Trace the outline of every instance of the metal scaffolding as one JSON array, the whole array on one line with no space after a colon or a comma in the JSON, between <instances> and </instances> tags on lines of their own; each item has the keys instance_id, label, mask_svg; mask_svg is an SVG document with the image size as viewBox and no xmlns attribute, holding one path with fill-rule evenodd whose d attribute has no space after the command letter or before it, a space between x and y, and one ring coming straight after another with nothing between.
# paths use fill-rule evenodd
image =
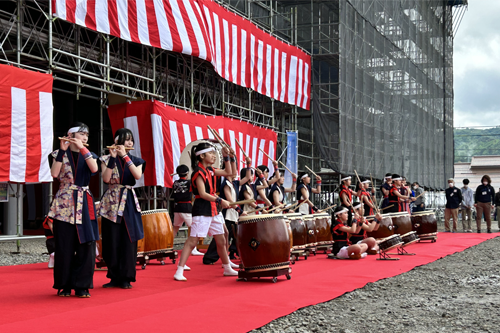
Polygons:
<instances>
[{"instance_id":1,"label":"metal scaffolding","mask_svg":"<svg viewBox=\"0 0 500 333\"><path fill-rule=\"evenodd\" d=\"M220 4L245 17L272 35L312 54L312 111L282 103L227 81L216 74L211 64L193 57L134 43L83 28L51 16L51 1L18 1L2 1L0 9L0 61L33 70L52 73L55 79L54 90L76 100L93 99L99 110L90 110L94 118L99 112L98 153L113 139L106 113L107 105L133 100L153 99L198 113L233 117L275 130L278 134L277 155L281 155L286 143L286 130L297 130L299 134L299 171L306 165L318 171L321 166L324 176L323 188L332 192L338 183L338 172L359 174L381 179L386 172L396 172L433 189L444 187L446 177L453 175L453 54L454 8L462 8L467 1L418 0L385 1L381 0L281 1L217 0ZM143 190L147 208L156 208L156 197L166 198L168 193L152 188ZM316 126L313 110L319 110L318 115L327 119L328 133ZM65 130L55 123L56 135ZM65 111L55 108L56 115Z\"/></svg>"}]
</instances>

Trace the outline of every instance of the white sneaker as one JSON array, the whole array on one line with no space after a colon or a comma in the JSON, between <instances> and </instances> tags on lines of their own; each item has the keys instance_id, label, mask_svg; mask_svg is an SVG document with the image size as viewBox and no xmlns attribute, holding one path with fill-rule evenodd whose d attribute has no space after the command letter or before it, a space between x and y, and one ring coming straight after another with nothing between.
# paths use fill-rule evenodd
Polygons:
<instances>
[{"instance_id":1,"label":"white sneaker","mask_svg":"<svg viewBox=\"0 0 500 333\"><path fill-rule=\"evenodd\" d=\"M202 256L205 254L203 253L198 251L196 247L192 250L191 255L198 256Z\"/></svg>"},{"instance_id":2,"label":"white sneaker","mask_svg":"<svg viewBox=\"0 0 500 333\"><path fill-rule=\"evenodd\" d=\"M238 276L238 271L233 270L229 264L228 265L224 265L224 271L223 275L226 276Z\"/></svg>"},{"instance_id":3,"label":"white sneaker","mask_svg":"<svg viewBox=\"0 0 500 333\"><path fill-rule=\"evenodd\" d=\"M191 269L189 266L185 265L184 266L184 271L190 271Z\"/></svg>"},{"instance_id":4,"label":"white sneaker","mask_svg":"<svg viewBox=\"0 0 500 333\"><path fill-rule=\"evenodd\" d=\"M55 253L54 252L50 254L48 265L48 268L54 268L54 255Z\"/></svg>"},{"instance_id":5,"label":"white sneaker","mask_svg":"<svg viewBox=\"0 0 500 333\"><path fill-rule=\"evenodd\" d=\"M176 273L174 275L174 280L179 281L187 281L187 279L183 276L184 268L185 267L182 267L178 266Z\"/></svg>"},{"instance_id":6,"label":"white sneaker","mask_svg":"<svg viewBox=\"0 0 500 333\"><path fill-rule=\"evenodd\" d=\"M365 252L361 254L361 258L364 258L369 254Z\"/></svg>"}]
</instances>

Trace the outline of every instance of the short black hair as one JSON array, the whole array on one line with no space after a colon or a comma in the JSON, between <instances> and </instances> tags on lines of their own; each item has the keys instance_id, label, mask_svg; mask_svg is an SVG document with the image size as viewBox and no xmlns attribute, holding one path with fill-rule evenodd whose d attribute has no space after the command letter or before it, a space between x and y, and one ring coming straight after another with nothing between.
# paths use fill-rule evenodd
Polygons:
<instances>
[{"instance_id":1,"label":"short black hair","mask_svg":"<svg viewBox=\"0 0 500 333\"><path fill-rule=\"evenodd\" d=\"M469 179L465 178L467 179L463 179L463 183L464 185L468 185L470 183Z\"/></svg>"},{"instance_id":2,"label":"short black hair","mask_svg":"<svg viewBox=\"0 0 500 333\"><path fill-rule=\"evenodd\" d=\"M126 128L121 128L116 131L115 134L114 139L115 137L116 141L115 143L119 145L123 145L128 139L132 139L130 140L134 141L134 139L132 131Z\"/></svg>"}]
</instances>

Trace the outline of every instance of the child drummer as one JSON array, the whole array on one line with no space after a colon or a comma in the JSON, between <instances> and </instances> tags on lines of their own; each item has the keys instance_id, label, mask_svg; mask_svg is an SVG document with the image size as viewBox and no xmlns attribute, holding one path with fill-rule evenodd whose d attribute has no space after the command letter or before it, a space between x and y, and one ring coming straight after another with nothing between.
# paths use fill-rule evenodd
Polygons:
<instances>
[{"instance_id":1,"label":"child drummer","mask_svg":"<svg viewBox=\"0 0 500 333\"><path fill-rule=\"evenodd\" d=\"M366 243L352 244L349 238L351 234L355 234L358 229L358 223L363 224L360 216L355 213L355 217L350 227L347 226L348 216L348 209L342 206L338 206L334 212L334 219L332 220L331 231L334 242L332 249L332 256L328 258L349 259L359 259L365 257L368 246Z\"/></svg>"},{"instance_id":2,"label":"child drummer","mask_svg":"<svg viewBox=\"0 0 500 333\"><path fill-rule=\"evenodd\" d=\"M200 237L206 237L208 234L214 237L217 245L217 251L223 264L224 270L223 276L237 276L238 272L234 270L231 266L227 252L224 225L224 218L220 212L221 208L230 208L229 202L221 198L216 195L217 177L232 175L232 171L236 166L235 154L233 150L229 151L226 147L222 148L222 152L224 159L225 169L221 170L212 167L216 160L215 147L207 142L202 142L191 148L191 164L193 171L191 179L192 183L192 191L195 196L195 201L192 208L192 221L190 234L184 246L174 278L177 281L187 281L183 274L189 256L196 245Z\"/></svg>"},{"instance_id":3,"label":"child drummer","mask_svg":"<svg viewBox=\"0 0 500 333\"><path fill-rule=\"evenodd\" d=\"M376 218L369 222L362 216L362 206L361 202L358 203L354 203L353 207L357 214L360 218L353 220L353 225L355 221L358 225L355 233L351 234L351 235L349 240L354 244L366 244L368 247L367 254L378 254L378 245L376 241L373 237L368 237L366 232L370 232L378 230L382 216L379 214L377 214Z\"/></svg>"}]
</instances>

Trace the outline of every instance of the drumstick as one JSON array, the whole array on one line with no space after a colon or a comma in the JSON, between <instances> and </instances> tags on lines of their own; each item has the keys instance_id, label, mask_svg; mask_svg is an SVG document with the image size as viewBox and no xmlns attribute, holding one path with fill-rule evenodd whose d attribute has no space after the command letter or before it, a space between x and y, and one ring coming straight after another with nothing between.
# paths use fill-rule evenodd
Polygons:
<instances>
[{"instance_id":1,"label":"drumstick","mask_svg":"<svg viewBox=\"0 0 500 333\"><path fill-rule=\"evenodd\" d=\"M277 162L269 156L263 149L259 147L259 149L262 153L263 152L264 155L274 163Z\"/></svg>"},{"instance_id":2,"label":"drumstick","mask_svg":"<svg viewBox=\"0 0 500 333\"><path fill-rule=\"evenodd\" d=\"M384 210L392 207L395 205L391 205L386 207L385 207L380 210Z\"/></svg>"},{"instance_id":3,"label":"drumstick","mask_svg":"<svg viewBox=\"0 0 500 333\"><path fill-rule=\"evenodd\" d=\"M316 173L310 169L306 164L305 167L308 171L310 171L314 176L318 177Z\"/></svg>"},{"instance_id":4,"label":"drumstick","mask_svg":"<svg viewBox=\"0 0 500 333\"><path fill-rule=\"evenodd\" d=\"M423 194L427 192L425 191L423 192L419 195L416 197L414 198L416 199L423 195Z\"/></svg>"},{"instance_id":5,"label":"drumstick","mask_svg":"<svg viewBox=\"0 0 500 333\"><path fill-rule=\"evenodd\" d=\"M375 201L375 205L377 208L378 209L379 204L378 204L376 196L376 193L374 196ZM375 185L373 182L372 176L370 172L370 177L373 188ZM379 210L378 210L379 212L381 211Z\"/></svg>"},{"instance_id":6,"label":"drumstick","mask_svg":"<svg viewBox=\"0 0 500 333\"><path fill-rule=\"evenodd\" d=\"M230 147L220 136L215 130L210 127L210 125L207 125L208 128L212 133L222 147L226 146L227 148L231 148Z\"/></svg>"},{"instance_id":7,"label":"drumstick","mask_svg":"<svg viewBox=\"0 0 500 333\"><path fill-rule=\"evenodd\" d=\"M285 167L286 170L289 171L290 174L294 174L293 173L283 162L279 161L279 163L281 163L283 167Z\"/></svg>"},{"instance_id":8,"label":"drumstick","mask_svg":"<svg viewBox=\"0 0 500 333\"><path fill-rule=\"evenodd\" d=\"M64 140L70 142L72 142L73 144L73 142L66 138L61 137L57 138L60 140ZM88 147L89 145L85 143L81 143L85 146Z\"/></svg>"},{"instance_id":9,"label":"drumstick","mask_svg":"<svg viewBox=\"0 0 500 333\"><path fill-rule=\"evenodd\" d=\"M116 146L107 146L106 149L116 149ZM134 148L129 147L125 147L125 150L134 150Z\"/></svg>"},{"instance_id":10,"label":"drumstick","mask_svg":"<svg viewBox=\"0 0 500 333\"><path fill-rule=\"evenodd\" d=\"M257 200L253 199L248 199L246 200L242 200L234 202L229 202L229 205L232 206L237 205L241 205L253 203Z\"/></svg>"},{"instance_id":11,"label":"drumstick","mask_svg":"<svg viewBox=\"0 0 500 333\"><path fill-rule=\"evenodd\" d=\"M324 209L322 209L322 212L324 212L333 208L337 206L338 205L332 205Z\"/></svg>"},{"instance_id":12,"label":"drumstick","mask_svg":"<svg viewBox=\"0 0 500 333\"><path fill-rule=\"evenodd\" d=\"M178 174L176 173L174 173L170 175L172 177Z\"/></svg>"},{"instance_id":13,"label":"drumstick","mask_svg":"<svg viewBox=\"0 0 500 333\"><path fill-rule=\"evenodd\" d=\"M270 212L271 212L284 206L284 204L281 204L277 206L267 211Z\"/></svg>"},{"instance_id":14,"label":"drumstick","mask_svg":"<svg viewBox=\"0 0 500 333\"><path fill-rule=\"evenodd\" d=\"M248 156L243 148L237 138L235 138L235 140L240 149L243 153L246 158L248 158Z\"/></svg>"},{"instance_id":15,"label":"drumstick","mask_svg":"<svg viewBox=\"0 0 500 333\"><path fill-rule=\"evenodd\" d=\"M247 214L256 213L254 212L259 212L269 207L267 206L263 206L265 207L261 207L261 208L250 211L247 211Z\"/></svg>"}]
</instances>

